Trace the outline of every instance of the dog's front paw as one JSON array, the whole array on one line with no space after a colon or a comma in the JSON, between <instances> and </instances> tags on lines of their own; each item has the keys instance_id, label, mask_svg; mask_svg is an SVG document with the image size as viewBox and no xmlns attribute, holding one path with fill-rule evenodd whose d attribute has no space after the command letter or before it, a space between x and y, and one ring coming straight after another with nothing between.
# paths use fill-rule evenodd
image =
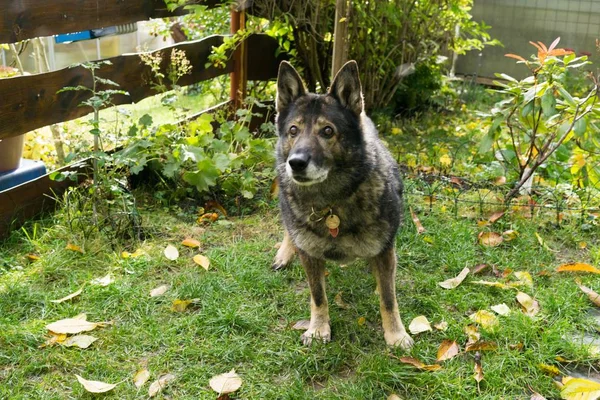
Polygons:
<instances>
[{"instance_id":1,"label":"dog's front paw","mask_svg":"<svg viewBox=\"0 0 600 400\"><path fill-rule=\"evenodd\" d=\"M387 344L392 347L399 347L405 351L409 351L412 347L414 345L414 341L406 331L397 331L399 332L385 333L384 337Z\"/></svg>"},{"instance_id":2,"label":"dog's front paw","mask_svg":"<svg viewBox=\"0 0 600 400\"><path fill-rule=\"evenodd\" d=\"M331 335L330 324L325 323L315 327L311 327L306 331L302 334L301 339L304 345L309 345L312 343L313 339L320 340L324 343L328 343L331 339Z\"/></svg>"}]
</instances>

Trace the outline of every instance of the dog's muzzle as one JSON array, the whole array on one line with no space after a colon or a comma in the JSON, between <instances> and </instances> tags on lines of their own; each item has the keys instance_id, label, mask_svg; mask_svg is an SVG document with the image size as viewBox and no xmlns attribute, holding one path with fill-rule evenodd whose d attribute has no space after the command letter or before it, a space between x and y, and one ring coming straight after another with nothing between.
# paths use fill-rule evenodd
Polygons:
<instances>
[{"instance_id":1,"label":"dog's muzzle","mask_svg":"<svg viewBox=\"0 0 600 400\"><path fill-rule=\"evenodd\" d=\"M327 177L329 171L318 168L312 160L309 152L297 152L289 155L286 165L286 171L289 177L298 185L307 186L324 181Z\"/></svg>"}]
</instances>

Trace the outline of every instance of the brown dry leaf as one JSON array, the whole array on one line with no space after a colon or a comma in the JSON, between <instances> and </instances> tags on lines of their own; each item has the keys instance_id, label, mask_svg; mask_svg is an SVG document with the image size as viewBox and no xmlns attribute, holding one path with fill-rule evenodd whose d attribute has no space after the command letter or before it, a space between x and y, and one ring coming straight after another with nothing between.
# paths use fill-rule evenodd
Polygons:
<instances>
[{"instance_id":1,"label":"brown dry leaf","mask_svg":"<svg viewBox=\"0 0 600 400\"><path fill-rule=\"evenodd\" d=\"M166 258L172 261L176 260L179 256L179 252L178 252L177 248L170 244L164 249L164 251L163 252Z\"/></svg>"},{"instance_id":2,"label":"brown dry leaf","mask_svg":"<svg viewBox=\"0 0 600 400\"><path fill-rule=\"evenodd\" d=\"M342 296L343 292L338 292L340 293L337 293L334 299L335 304L339 307L343 309L347 309L350 307L342 298Z\"/></svg>"},{"instance_id":3,"label":"brown dry leaf","mask_svg":"<svg viewBox=\"0 0 600 400\"><path fill-rule=\"evenodd\" d=\"M446 321L442 321L438 323L433 325L436 329L441 331L445 331L448 329L449 325Z\"/></svg>"},{"instance_id":4,"label":"brown dry leaf","mask_svg":"<svg viewBox=\"0 0 600 400\"><path fill-rule=\"evenodd\" d=\"M452 358L459 354L460 349L456 341L444 340L441 344L438 350L436 361L444 361Z\"/></svg>"},{"instance_id":5,"label":"brown dry leaf","mask_svg":"<svg viewBox=\"0 0 600 400\"><path fill-rule=\"evenodd\" d=\"M478 384L484 379L484 376L481 363L481 355L478 353L476 353L475 356L474 377L474 378Z\"/></svg>"},{"instance_id":6,"label":"brown dry leaf","mask_svg":"<svg viewBox=\"0 0 600 400\"><path fill-rule=\"evenodd\" d=\"M65 334L58 334L51 332L49 332L50 336L44 343L37 347L41 348L48 347L52 346L56 344L59 344L67 339L67 335Z\"/></svg>"},{"instance_id":7,"label":"brown dry leaf","mask_svg":"<svg viewBox=\"0 0 600 400\"><path fill-rule=\"evenodd\" d=\"M481 232L478 236L478 243L486 247L495 247L500 245L503 241L503 236L495 232Z\"/></svg>"},{"instance_id":8,"label":"brown dry leaf","mask_svg":"<svg viewBox=\"0 0 600 400\"><path fill-rule=\"evenodd\" d=\"M526 315L531 316L535 316L540 310L539 303L534 299L525 293L521 292L518 292L516 297L518 302L520 303Z\"/></svg>"},{"instance_id":9,"label":"brown dry leaf","mask_svg":"<svg viewBox=\"0 0 600 400\"><path fill-rule=\"evenodd\" d=\"M431 325L430 323L425 316L421 315L416 317L410 322L409 327L409 331L413 334L418 334L427 331L432 331Z\"/></svg>"},{"instance_id":10,"label":"brown dry leaf","mask_svg":"<svg viewBox=\"0 0 600 400\"><path fill-rule=\"evenodd\" d=\"M463 330L467 336L468 339L466 345L468 346L479 341L481 335L480 334L476 325L468 325L463 328Z\"/></svg>"},{"instance_id":11,"label":"brown dry leaf","mask_svg":"<svg viewBox=\"0 0 600 400\"><path fill-rule=\"evenodd\" d=\"M218 375L210 379L209 384L212 389L220 395L232 393L236 391L240 388L242 384L242 380L240 376L236 374L235 370L233 368L230 372Z\"/></svg>"},{"instance_id":12,"label":"brown dry leaf","mask_svg":"<svg viewBox=\"0 0 600 400\"><path fill-rule=\"evenodd\" d=\"M310 325L310 321L308 320L298 320L292 327L292 329L297 330L306 330L308 329Z\"/></svg>"},{"instance_id":13,"label":"brown dry leaf","mask_svg":"<svg viewBox=\"0 0 600 400\"><path fill-rule=\"evenodd\" d=\"M74 318L67 318L54 322L50 324L46 325L46 329L53 332L57 334L77 334L79 333L93 330L98 327L104 325L104 323L93 323L88 321L84 319Z\"/></svg>"},{"instance_id":14,"label":"brown dry leaf","mask_svg":"<svg viewBox=\"0 0 600 400\"><path fill-rule=\"evenodd\" d=\"M216 213L205 213L197 219L197 223L210 223L215 222L218 218L218 214Z\"/></svg>"},{"instance_id":15,"label":"brown dry leaf","mask_svg":"<svg viewBox=\"0 0 600 400\"><path fill-rule=\"evenodd\" d=\"M193 257L193 261L197 264L201 266L206 270L208 271L210 266L210 261L206 256L198 254Z\"/></svg>"},{"instance_id":16,"label":"brown dry leaf","mask_svg":"<svg viewBox=\"0 0 600 400\"><path fill-rule=\"evenodd\" d=\"M468 317L473 321L478 324L483 328L487 330L492 330L497 327L499 322L496 316L490 312L486 310L479 310Z\"/></svg>"},{"instance_id":17,"label":"brown dry leaf","mask_svg":"<svg viewBox=\"0 0 600 400\"><path fill-rule=\"evenodd\" d=\"M80 246L69 243L68 243L65 248L68 250L69 250L81 253L82 254L84 254L84 252L82 248Z\"/></svg>"},{"instance_id":18,"label":"brown dry leaf","mask_svg":"<svg viewBox=\"0 0 600 400\"><path fill-rule=\"evenodd\" d=\"M73 346L85 349L92 345L91 344L95 342L98 338L88 335L83 334L79 334L68 338L60 343L62 345L66 347L73 347Z\"/></svg>"},{"instance_id":19,"label":"brown dry leaf","mask_svg":"<svg viewBox=\"0 0 600 400\"><path fill-rule=\"evenodd\" d=\"M414 358L408 357L400 357L402 358L397 358L403 363L408 364L413 366L419 369L429 371L436 371L441 369L442 368L440 364L427 365L418 360Z\"/></svg>"},{"instance_id":20,"label":"brown dry leaf","mask_svg":"<svg viewBox=\"0 0 600 400\"><path fill-rule=\"evenodd\" d=\"M163 390L166 385L175 379L175 376L171 374L165 374L161 376L155 381L150 385L148 393L150 397L154 397L157 394Z\"/></svg>"},{"instance_id":21,"label":"brown dry leaf","mask_svg":"<svg viewBox=\"0 0 600 400\"><path fill-rule=\"evenodd\" d=\"M443 288L448 289L453 289L460 285L469 273L470 269L465 267L456 277L446 280L437 284Z\"/></svg>"},{"instance_id":22,"label":"brown dry leaf","mask_svg":"<svg viewBox=\"0 0 600 400\"><path fill-rule=\"evenodd\" d=\"M104 382L87 380L76 374L75 375L79 382L84 388L87 391L91 393L104 393L113 390L116 386L116 384L109 384Z\"/></svg>"},{"instance_id":23,"label":"brown dry leaf","mask_svg":"<svg viewBox=\"0 0 600 400\"><path fill-rule=\"evenodd\" d=\"M184 312L191 303L193 303L193 300L183 300L177 299L173 301L171 308L172 311L177 312Z\"/></svg>"},{"instance_id":24,"label":"brown dry leaf","mask_svg":"<svg viewBox=\"0 0 600 400\"><path fill-rule=\"evenodd\" d=\"M214 200L210 200L205 203L205 210L216 210L221 212L223 216L227 217L227 212L225 209L218 201Z\"/></svg>"},{"instance_id":25,"label":"brown dry leaf","mask_svg":"<svg viewBox=\"0 0 600 400\"><path fill-rule=\"evenodd\" d=\"M36 261L40 259L40 256L33 254L30 253L25 256L29 261Z\"/></svg>"},{"instance_id":26,"label":"brown dry leaf","mask_svg":"<svg viewBox=\"0 0 600 400\"><path fill-rule=\"evenodd\" d=\"M503 289L513 289L512 287L503 283L499 282L485 281L482 280L478 281L472 281L469 283L482 285L496 287Z\"/></svg>"},{"instance_id":27,"label":"brown dry leaf","mask_svg":"<svg viewBox=\"0 0 600 400\"><path fill-rule=\"evenodd\" d=\"M517 231L513 230L507 230L502 233L502 238L503 236L504 241L511 241L518 237L519 233Z\"/></svg>"},{"instance_id":28,"label":"brown dry leaf","mask_svg":"<svg viewBox=\"0 0 600 400\"><path fill-rule=\"evenodd\" d=\"M421 234L425 232L426 230L421 223L418 217L414 212L410 206L410 210L413 222L415 225L417 230L417 234Z\"/></svg>"},{"instance_id":29,"label":"brown dry leaf","mask_svg":"<svg viewBox=\"0 0 600 400\"><path fill-rule=\"evenodd\" d=\"M200 247L201 243L197 240L192 238L186 238L180 243L184 246L192 248L196 248Z\"/></svg>"},{"instance_id":30,"label":"brown dry leaf","mask_svg":"<svg viewBox=\"0 0 600 400\"><path fill-rule=\"evenodd\" d=\"M61 303L68 300L72 299L80 295L84 289L85 283L80 289L60 299L56 300L49 300L53 303L57 303L55 304Z\"/></svg>"},{"instance_id":31,"label":"brown dry leaf","mask_svg":"<svg viewBox=\"0 0 600 400\"><path fill-rule=\"evenodd\" d=\"M600 270L593 266L589 264L585 263L568 263L560 266L555 270L558 272L586 272L600 274Z\"/></svg>"},{"instance_id":32,"label":"brown dry leaf","mask_svg":"<svg viewBox=\"0 0 600 400\"><path fill-rule=\"evenodd\" d=\"M599 382L581 378L574 378L566 375L562 380L563 386L560 393L562 399L571 400L594 400L600 398L600 384Z\"/></svg>"},{"instance_id":33,"label":"brown dry leaf","mask_svg":"<svg viewBox=\"0 0 600 400\"><path fill-rule=\"evenodd\" d=\"M109 273L103 277L99 278L96 278L90 281L90 284L105 287L109 285L114 282L114 280Z\"/></svg>"},{"instance_id":34,"label":"brown dry leaf","mask_svg":"<svg viewBox=\"0 0 600 400\"><path fill-rule=\"evenodd\" d=\"M500 303L502 304L495 305L490 307L492 311L493 311L500 315L504 316L509 315L511 311L509 307L504 303Z\"/></svg>"},{"instance_id":35,"label":"brown dry leaf","mask_svg":"<svg viewBox=\"0 0 600 400\"><path fill-rule=\"evenodd\" d=\"M155 297L163 295L169 289L169 285L165 284L163 284L158 287L151 290L150 293L150 297Z\"/></svg>"},{"instance_id":36,"label":"brown dry leaf","mask_svg":"<svg viewBox=\"0 0 600 400\"><path fill-rule=\"evenodd\" d=\"M477 264L479 265L475 266L472 272L473 275L475 275L480 273L489 267L489 265L487 264Z\"/></svg>"},{"instance_id":37,"label":"brown dry leaf","mask_svg":"<svg viewBox=\"0 0 600 400\"><path fill-rule=\"evenodd\" d=\"M465 347L465 351L467 352L478 351L493 351L497 349L498 347L496 343L488 341L477 341L479 342L469 344Z\"/></svg>"},{"instance_id":38,"label":"brown dry leaf","mask_svg":"<svg viewBox=\"0 0 600 400\"><path fill-rule=\"evenodd\" d=\"M134 384L138 389L140 388L149 380L150 376L150 372L146 369L141 369L143 370L140 370L134 375L133 380Z\"/></svg>"},{"instance_id":39,"label":"brown dry leaf","mask_svg":"<svg viewBox=\"0 0 600 400\"><path fill-rule=\"evenodd\" d=\"M581 284L581 281L576 281L576 282L578 286L588 297L596 306L600 307L600 294L599 294L592 289L585 286Z\"/></svg>"},{"instance_id":40,"label":"brown dry leaf","mask_svg":"<svg viewBox=\"0 0 600 400\"><path fill-rule=\"evenodd\" d=\"M538 367L545 373L552 376L557 376L561 374L559 369L555 366L554 366L541 363L537 365L539 366Z\"/></svg>"},{"instance_id":41,"label":"brown dry leaf","mask_svg":"<svg viewBox=\"0 0 600 400\"><path fill-rule=\"evenodd\" d=\"M492 224L500 219L505 213L505 211L494 212L488 219L488 221L491 225Z\"/></svg>"}]
</instances>

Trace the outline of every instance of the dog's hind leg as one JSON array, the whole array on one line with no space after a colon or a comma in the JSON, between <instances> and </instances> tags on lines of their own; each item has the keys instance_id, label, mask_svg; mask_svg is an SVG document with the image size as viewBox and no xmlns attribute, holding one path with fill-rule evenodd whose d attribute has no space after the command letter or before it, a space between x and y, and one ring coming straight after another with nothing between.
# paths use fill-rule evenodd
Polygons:
<instances>
[{"instance_id":1,"label":"dog's hind leg","mask_svg":"<svg viewBox=\"0 0 600 400\"><path fill-rule=\"evenodd\" d=\"M292 261L296 252L296 248L292 241L290 236L286 229L284 229L284 237L282 242L276 254L272 267L273 270L277 270L282 269L288 266Z\"/></svg>"},{"instance_id":2,"label":"dog's hind leg","mask_svg":"<svg viewBox=\"0 0 600 400\"><path fill-rule=\"evenodd\" d=\"M394 347L399 346L405 350L409 350L412 346L414 342L407 332L400 318L396 296L395 283L396 264L395 245L390 248L370 260L371 266L375 276L380 297L380 307L385 340L388 345Z\"/></svg>"},{"instance_id":3,"label":"dog's hind leg","mask_svg":"<svg viewBox=\"0 0 600 400\"><path fill-rule=\"evenodd\" d=\"M302 334L301 338L304 344L308 345L312 342L313 338L322 340L324 342L329 342L331 338L330 323L328 308L328 303L325 288L325 262L309 256L303 252L299 250L300 259L305 271L309 285L311 294L311 316L308 330Z\"/></svg>"}]
</instances>

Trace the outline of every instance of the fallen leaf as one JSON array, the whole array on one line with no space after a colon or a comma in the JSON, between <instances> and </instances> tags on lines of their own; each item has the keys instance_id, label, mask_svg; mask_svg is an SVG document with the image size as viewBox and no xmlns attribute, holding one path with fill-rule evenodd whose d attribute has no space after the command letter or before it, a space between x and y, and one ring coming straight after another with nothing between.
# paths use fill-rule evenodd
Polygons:
<instances>
[{"instance_id":1,"label":"fallen leaf","mask_svg":"<svg viewBox=\"0 0 600 400\"><path fill-rule=\"evenodd\" d=\"M579 248L583 250L584 249L586 249L588 245L587 244L586 242L579 242L578 245Z\"/></svg>"},{"instance_id":2,"label":"fallen leaf","mask_svg":"<svg viewBox=\"0 0 600 400\"><path fill-rule=\"evenodd\" d=\"M116 384L109 384L104 382L98 381L93 381L87 380L76 374L75 375L79 382L84 388L87 391L91 393L104 393L113 390L116 386Z\"/></svg>"},{"instance_id":3,"label":"fallen leaf","mask_svg":"<svg viewBox=\"0 0 600 400\"><path fill-rule=\"evenodd\" d=\"M357 323L360 327L361 326L365 325L366 321L366 318L364 317L359 317L357 321Z\"/></svg>"},{"instance_id":4,"label":"fallen leaf","mask_svg":"<svg viewBox=\"0 0 600 400\"><path fill-rule=\"evenodd\" d=\"M197 223L208 223L215 222L218 218L218 214L216 213L205 213L197 219Z\"/></svg>"},{"instance_id":5,"label":"fallen leaf","mask_svg":"<svg viewBox=\"0 0 600 400\"><path fill-rule=\"evenodd\" d=\"M478 353L476 353L475 356L474 377L474 378L478 384L484 379L484 376L481 363L481 355Z\"/></svg>"},{"instance_id":6,"label":"fallen leaf","mask_svg":"<svg viewBox=\"0 0 600 400\"><path fill-rule=\"evenodd\" d=\"M536 392L533 392L531 396L530 400L548 400L545 397L540 394Z\"/></svg>"},{"instance_id":7,"label":"fallen leaf","mask_svg":"<svg viewBox=\"0 0 600 400\"><path fill-rule=\"evenodd\" d=\"M158 287L151 290L150 293L150 297L155 297L163 295L169 288L169 285L165 284L163 284Z\"/></svg>"},{"instance_id":8,"label":"fallen leaf","mask_svg":"<svg viewBox=\"0 0 600 400\"><path fill-rule=\"evenodd\" d=\"M198 254L193 257L193 261L197 264L201 266L206 270L208 271L210 266L210 261L206 256Z\"/></svg>"},{"instance_id":9,"label":"fallen leaf","mask_svg":"<svg viewBox=\"0 0 600 400\"><path fill-rule=\"evenodd\" d=\"M414 212L410 206L409 208L411 213L412 219L415 225L417 230L417 234L421 234L425 232L426 230L421 223L418 217Z\"/></svg>"},{"instance_id":10,"label":"fallen leaf","mask_svg":"<svg viewBox=\"0 0 600 400\"><path fill-rule=\"evenodd\" d=\"M135 252L131 253L126 251L124 251L121 253L121 257L125 259L130 258L136 258L141 256L145 253L144 252L142 249L138 248Z\"/></svg>"},{"instance_id":11,"label":"fallen leaf","mask_svg":"<svg viewBox=\"0 0 600 400\"><path fill-rule=\"evenodd\" d=\"M183 300L177 299L173 301L172 305L171 310L175 312L184 312L187 308L193 301L194 300Z\"/></svg>"},{"instance_id":12,"label":"fallen leaf","mask_svg":"<svg viewBox=\"0 0 600 400\"><path fill-rule=\"evenodd\" d=\"M95 342L98 338L88 335L83 334L79 334L68 338L62 342L60 344L66 347L74 347L72 346L78 347L84 349L88 348L91 344Z\"/></svg>"},{"instance_id":13,"label":"fallen leaf","mask_svg":"<svg viewBox=\"0 0 600 400\"><path fill-rule=\"evenodd\" d=\"M524 348L524 344L521 342L520 342L516 344L510 344L509 347L512 350L516 350L520 351Z\"/></svg>"},{"instance_id":14,"label":"fallen leaf","mask_svg":"<svg viewBox=\"0 0 600 400\"><path fill-rule=\"evenodd\" d=\"M32 261L36 261L40 259L40 256L33 254L28 254L25 256L28 260Z\"/></svg>"},{"instance_id":15,"label":"fallen leaf","mask_svg":"<svg viewBox=\"0 0 600 400\"><path fill-rule=\"evenodd\" d=\"M90 281L90 284L105 287L109 285L114 282L114 280L109 273L107 275L101 278L96 278Z\"/></svg>"},{"instance_id":16,"label":"fallen leaf","mask_svg":"<svg viewBox=\"0 0 600 400\"><path fill-rule=\"evenodd\" d=\"M495 247L500 245L503 241L503 236L495 232L481 232L478 236L479 245L480 244L486 247Z\"/></svg>"},{"instance_id":17,"label":"fallen leaf","mask_svg":"<svg viewBox=\"0 0 600 400\"><path fill-rule=\"evenodd\" d=\"M593 266L589 264L585 263L568 263L560 266L555 270L558 272L588 272L593 273L600 274L600 270Z\"/></svg>"},{"instance_id":18,"label":"fallen leaf","mask_svg":"<svg viewBox=\"0 0 600 400\"><path fill-rule=\"evenodd\" d=\"M55 333L60 334L75 334L79 333L93 330L99 326L104 325L101 323L93 323L84 319L68 318L54 322L50 324L46 325L46 329Z\"/></svg>"},{"instance_id":19,"label":"fallen leaf","mask_svg":"<svg viewBox=\"0 0 600 400\"><path fill-rule=\"evenodd\" d=\"M497 350L498 346L495 342L485 341L480 341L473 343L469 344L465 347L465 351L467 352L478 351L492 351Z\"/></svg>"},{"instance_id":20,"label":"fallen leaf","mask_svg":"<svg viewBox=\"0 0 600 400\"><path fill-rule=\"evenodd\" d=\"M600 307L600 294L599 294L592 289L582 285L580 281L579 281L577 282L576 282L578 286L588 297L596 306Z\"/></svg>"},{"instance_id":21,"label":"fallen leaf","mask_svg":"<svg viewBox=\"0 0 600 400\"><path fill-rule=\"evenodd\" d=\"M157 394L162 391L167 384L175 379L175 376L171 374L165 374L161 376L155 381L150 385L148 393L150 397L154 397Z\"/></svg>"},{"instance_id":22,"label":"fallen leaf","mask_svg":"<svg viewBox=\"0 0 600 400\"><path fill-rule=\"evenodd\" d=\"M441 369L442 368L440 364L427 365L418 360L414 358L408 357L400 357L402 358L397 358L403 363L408 364L413 366L419 369L429 371L436 371Z\"/></svg>"},{"instance_id":23,"label":"fallen leaf","mask_svg":"<svg viewBox=\"0 0 600 400\"><path fill-rule=\"evenodd\" d=\"M554 250L549 247L546 243L544 239L536 232L535 231L535 235L537 239L539 244L545 249L551 252L559 252L556 250Z\"/></svg>"},{"instance_id":24,"label":"fallen leaf","mask_svg":"<svg viewBox=\"0 0 600 400\"><path fill-rule=\"evenodd\" d=\"M409 331L413 334L418 334L427 331L431 331L432 329L430 323L425 316L421 315L421 316L416 317L410 322L409 327Z\"/></svg>"},{"instance_id":25,"label":"fallen leaf","mask_svg":"<svg viewBox=\"0 0 600 400\"><path fill-rule=\"evenodd\" d=\"M500 219L505 213L505 211L494 212L488 219L488 221L491 225L492 224Z\"/></svg>"},{"instance_id":26,"label":"fallen leaf","mask_svg":"<svg viewBox=\"0 0 600 400\"><path fill-rule=\"evenodd\" d=\"M472 273L473 273L473 275L481 273L483 271L489 267L489 265L487 264L477 264L479 265L475 266Z\"/></svg>"},{"instance_id":27,"label":"fallen leaf","mask_svg":"<svg viewBox=\"0 0 600 400\"><path fill-rule=\"evenodd\" d=\"M517 231L513 230L507 230L502 233L502 236L505 241L511 241L518 237L519 233Z\"/></svg>"},{"instance_id":28,"label":"fallen leaf","mask_svg":"<svg viewBox=\"0 0 600 400\"><path fill-rule=\"evenodd\" d=\"M496 287L503 289L513 289L512 287L503 283L499 282L485 281L482 280L478 281L472 281L469 283L482 285Z\"/></svg>"},{"instance_id":29,"label":"fallen leaf","mask_svg":"<svg viewBox=\"0 0 600 400\"><path fill-rule=\"evenodd\" d=\"M212 389L220 395L232 393L236 391L241 387L242 383L242 379L236 373L233 368L230 372L218 375L210 379L209 384Z\"/></svg>"},{"instance_id":30,"label":"fallen leaf","mask_svg":"<svg viewBox=\"0 0 600 400\"><path fill-rule=\"evenodd\" d=\"M510 309L505 303L500 303L502 304L495 305L490 307L492 311L493 311L500 315L504 316L509 315L511 310Z\"/></svg>"},{"instance_id":31,"label":"fallen leaf","mask_svg":"<svg viewBox=\"0 0 600 400\"><path fill-rule=\"evenodd\" d=\"M487 330L492 330L496 328L499 322L496 316L488 311L484 310L481 310L469 316L472 321L479 324L483 328Z\"/></svg>"},{"instance_id":32,"label":"fallen leaf","mask_svg":"<svg viewBox=\"0 0 600 400\"><path fill-rule=\"evenodd\" d=\"M308 329L310 325L310 321L308 320L298 320L292 327L292 329L299 330L306 330Z\"/></svg>"},{"instance_id":33,"label":"fallen leaf","mask_svg":"<svg viewBox=\"0 0 600 400\"><path fill-rule=\"evenodd\" d=\"M164 252L163 252L166 258L172 261L176 260L179 256L179 252L178 252L177 248L170 244L164 249Z\"/></svg>"},{"instance_id":34,"label":"fallen leaf","mask_svg":"<svg viewBox=\"0 0 600 400\"><path fill-rule=\"evenodd\" d=\"M456 277L446 280L437 284L443 288L448 289L453 289L460 285L469 273L470 272L469 268L465 267Z\"/></svg>"},{"instance_id":35,"label":"fallen leaf","mask_svg":"<svg viewBox=\"0 0 600 400\"><path fill-rule=\"evenodd\" d=\"M434 329L435 328L441 331L445 331L447 330L449 326L447 322L446 321L442 321L434 325Z\"/></svg>"},{"instance_id":36,"label":"fallen leaf","mask_svg":"<svg viewBox=\"0 0 600 400\"><path fill-rule=\"evenodd\" d=\"M335 304L339 307L343 309L348 309L349 307L349 306L342 298L342 293L344 292L341 292L337 293L334 299Z\"/></svg>"},{"instance_id":37,"label":"fallen leaf","mask_svg":"<svg viewBox=\"0 0 600 400\"><path fill-rule=\"evenodd\" d=\"M397 395L393 393L391 394L387 397L387 400L402 400L402 398Z\"/></svg>"},{"instance_id":38,"label":"fallen leaf","mask_svg":"<svg viewBox=\"0 0 600 400\"><path fill-rule=\"evenodd\" d=\"M225 217L227 216L227 212L223 206L220 203L215 200L210 200L205 203L205 210L217 210L221 212Z\"/></svg>"},{"instance_id":39,"label":"fallen leaf","mask_svg":"<svg viewBox=\"0 0 600 400\"><path fill-rule=\"evenodd\" d=\"M141 369L143 370L140 370L134 375L133 380L134 384L138 389L140 388L149 380L150 376L150 372L146 369Z\"/></svg>"},{"instance_id":40,"label":"fallen leaf","mask_svg":"<svg viewBox=\"0 0 600 400\"><path fill-rule=\"evenodd\" d=\"M429 244L433 244L435 243L434 239L430 236L429 235L425 235L424 237L423 235L423 241Z\"/></svg>"},{"instance_id":41,"label":"fallen leaf","mask_svg":"<svg viewBox=\"0 0 600 400\"><path fill-rule=\"evenodd\" d=\"M479 341L481 335L480 334L476 325L468 325L463 328L463 330L467 336L467 341L466 345L468 346Z\"/></svg>"},{"instance_id":42,"label":"fallen leaf","mask_svg":"<svg viewBox=\"0 0 600 400\"><path fill-rule=\"evenodd\" d=\"M63 342L67 339L67 335L65 334L57 334L52 332L48 332L50 333L50 338L47 339L44 343L37 347L41 348L53 346L53 345L62 343Z\"/></svg>"},{"instance_id":43,"label":"fallen leaf","mask_svg":"<svg viewBox=\"0 0 600 400\"><path fill-rule=\"evenodd\" d=\"M518 302L520 303L526 315L531 316L535 316L540 310L539 303L527 294L522 292L518 292L516 297Z\"/></svg>"},{"instance_id":44,"label":"fallen leaf","mask_svg":"<svg viewBox=\"0 0 600 400\"><path fill-rule=\"evenodd\" d=\"M200 247L201 243L198 240L190 238L186 238L180 243L184 246L192 248L196 248Z\"/></svg>"},{"instance_id":45,"label":"fallen leaf","mask_svg":"<svg viewBox=\"0 0 600 400\"><path fill-rule=\"evenodd\" d=\"M541 363L537 365L543 372L552 376L557 376L561 374L559 369L555 366L554 366Z\"/></svg>"},{"instance_id":46,"label":"fallen leaf","mask_svg":"<svg viewBox=\"0 0 600 400\"><path fill-rule=\"evenodd\" d=\"M561 391L561 398L569 400L592 400L597 399L600 395L600 384L599 382L581 378L575 378L568 376L566 376L561 380L564 385Z\"/></svg>"},{"instance_id":47,"label":"fallen leaf","mask_svg":"<svg viewBox=\"0 0 600 400\"><path fill-rule=\"evenodd\" d=\"M459 354L460 349L456 341L444 340L441 344L438 350L436 361L444 361L452 358Z\"/></svg>"},{"instance_id":48,"label":"fallen leaf","mask_svg":"<svg viewBox=\"0 0 600 400\"><path fill-rule=\"evenodd\" d=\"M65 248L68 250L74 251L77 252L84 254L84 253L83 249L79 246L69 243L68 243Z\"/></svg>"},{"instance_id":49,"label":"fallen leaf","mask_svg":"<svg viewBox=\"0 0 600 400\"><path fill-rule=\"evenodd\" d=\"M530 273L526 271L517 271L513 273L518 280L517 284L527 286L531 288L533 287L533 279Z\"/></svg>"},{"instance_id":50,"label":"fallen leaf","mask_svg":"<svg viewBox=\"0 0 600 400\"><path fill-rule=\"evenodd\" d=\"M85 285L85 283L80 289L60 299L56 300L49 300L53 303L57 303L55 304L61 303L68 300L72 299L80 295L82 292Z\"/></svg>"}]
</instances>

